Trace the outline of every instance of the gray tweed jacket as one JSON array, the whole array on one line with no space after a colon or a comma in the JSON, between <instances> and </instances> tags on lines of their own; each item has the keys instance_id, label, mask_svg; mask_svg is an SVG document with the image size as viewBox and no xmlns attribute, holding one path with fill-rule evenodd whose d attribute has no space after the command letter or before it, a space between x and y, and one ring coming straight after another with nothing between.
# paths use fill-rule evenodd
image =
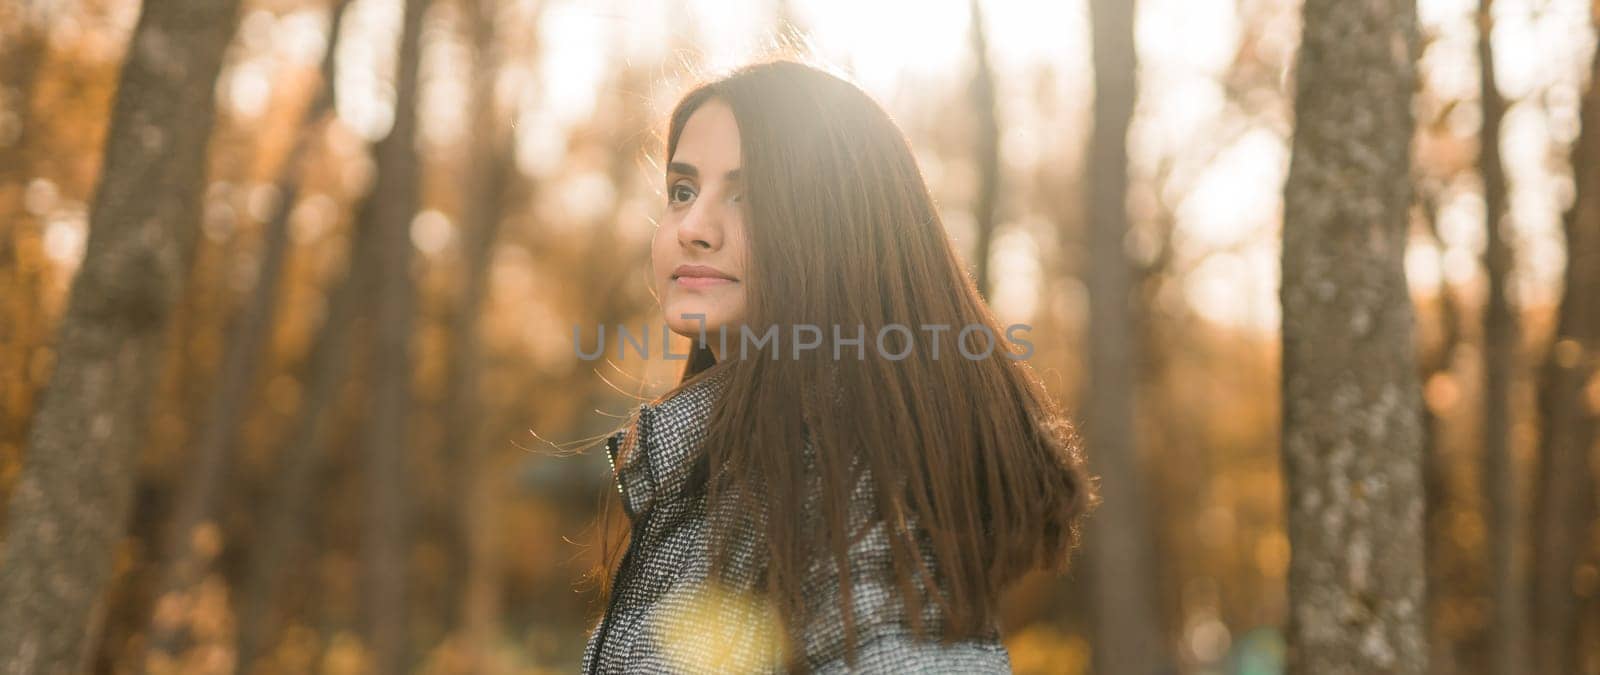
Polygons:
<instances>
[{"instance_id":1,"label":"gray tweed jacket","mask_svg":"<svg viewBox=\"0 0 1600 675\"><path fill-rule=\"evenodd\" d=\"M584 673L739 672L782 672L781 631L775 611L754 593L764 547L759 546L765 514L746 514L727 521L749 536L733 536L728 586L709 580L706 501L703 489L692 489L690 476L711 405L726 380L720 374L694 384L660 405L642 404L635 429L636 448L616 464L625 429L605 441L632 531L630 543L615 575L611 602L588 638L582 661ZM888 534L881 521L849 548L853 582L852 606L859 632L855 666L846 663L837 567L829 554L819 555L806 578L807 597L814 620L801 634L806 664L818 673L1011 673L1011 663L996 626L985 638L947 644L913 637L894 588ZM859 526L865 524L873 504L870 479L864 473L852 499L851 519ZM925 601L924 623L940 626L936 603ZM924 549L925 559L933 570L931 553Z\"/></svg>"}]
</instances>

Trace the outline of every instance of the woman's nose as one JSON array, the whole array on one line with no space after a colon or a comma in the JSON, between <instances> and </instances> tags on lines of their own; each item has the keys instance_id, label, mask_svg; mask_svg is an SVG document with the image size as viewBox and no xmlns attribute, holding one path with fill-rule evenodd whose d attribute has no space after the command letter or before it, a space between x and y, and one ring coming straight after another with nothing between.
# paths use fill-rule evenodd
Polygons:
<instances>
[{"instance_id":1,"label":"woman's nose","mask_svg":"<svg viewBox=\"0 0 1600 675\"><path fill-rule=\"evenodd\" d=\"M713 250L720 247L722 240L722 228L724 216L721 212L722 205L712 200L705 200L695 203L690 211L680 223L678 230L678 237L680 245L690 248L698 248L706 250Z\"/></svg>"}]
</instances>

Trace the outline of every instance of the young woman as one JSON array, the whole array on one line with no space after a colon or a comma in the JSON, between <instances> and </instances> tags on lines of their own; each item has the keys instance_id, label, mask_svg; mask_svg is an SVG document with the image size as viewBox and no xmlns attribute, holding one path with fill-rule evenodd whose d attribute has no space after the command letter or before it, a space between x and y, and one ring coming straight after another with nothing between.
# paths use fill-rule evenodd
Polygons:
<instances>
[{"instance_id":1,"label":"young woman","mask_svg":"<svg viewBox=\"0 0 1600 675\"><path fill-rule=\"evenodd\" d=\"M996 617L1001 593L1033 568L1064 569L1079 540L1080 520L1098 501L1074 431L1019 351L998 337L1005 334L957 257L904 136L885 112L859 88L814 66L782 59L750 65L689 91L671 114L666 142L665 205L652 248L654 286L668 328L694 339L679 386L638 411L606 444L629 529L627 549L604 590L606 608L584 650L584 672L1010 672Z\"/></svg>"}]
</instances>

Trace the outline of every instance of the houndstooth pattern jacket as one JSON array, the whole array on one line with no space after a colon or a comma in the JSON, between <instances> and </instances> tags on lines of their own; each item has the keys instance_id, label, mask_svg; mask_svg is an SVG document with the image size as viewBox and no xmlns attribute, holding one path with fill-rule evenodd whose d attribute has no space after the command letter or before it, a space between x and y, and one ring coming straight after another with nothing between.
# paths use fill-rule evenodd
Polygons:
<instances>
[{"instance_id":1,"label":"houndstooth pattern jacket","mask_svg":"<svg viewBox=\"0 0 1600 675\"><path fill-rule=\"evenodd\" d=\"M641 405L634 430L635 451L619 454L628 430L617 431L605 443L633 534L615 576L610 604L588 638L582 661L584 673L783 672L781 628L775 610L752 591L761 567L763 514L747 514L729 522L750 536L730 536L729 588L710 579L705 490L691 488L690 476L711 404L726 382L721 372L693 384L663 403ZM806 578L807 601L814 620L801 632L805 661L816 673L1011 673L1011 662L996 627L983 638L948 644L913 637L894 585L887 527L881 521L849 548L854 587L852 605L858 631L855 665L847 664L837 568L828 554L820 554ZM874 503L871 484L864 475L852 498L851 519L858 527L865 524ZM924 625L939 627L937 604L925 601ZM930 550L924 549L925 561L934 569Z\"/></svg>"}]
</instances>

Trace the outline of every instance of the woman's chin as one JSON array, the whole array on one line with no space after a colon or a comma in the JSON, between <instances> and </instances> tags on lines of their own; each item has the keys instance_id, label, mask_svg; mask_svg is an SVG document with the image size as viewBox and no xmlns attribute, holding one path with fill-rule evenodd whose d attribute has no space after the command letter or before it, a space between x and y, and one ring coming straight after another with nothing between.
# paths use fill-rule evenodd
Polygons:
<instances>
[{"instance_id":1,"label":"woman's chin","mask_svg":"<svg viewBox=\"0 0 1600 675\"><path fill-rule=\"evenodd\" d=\"M722 324L713 316L707 314L704 322L697 318L682 319L677 317L670 318L667 322L667 327L675 334L691 338L698 338L703 329L710 339L715 339L718 327ZM704 311L686 310L682 313L692 316L706 314Z\"/></svg>"},{"instance_id":2,"label":"woman's chin","mask_svg":"<svg viewBox=\"0 0 1600 675\"><path fill-rule=\"evenodd\" d=\"M665 315L666 327L674 334L697 340L704 330L704 337L713 345L719 341L719 329L725 330L729 341L737 340L739 336L737 322L728 322L726 313L712 308L687 304L675 306Z\"/></svg>"},{"instance_id":3,"label":"woman's chin","mask_svg":"<svg viewBox=\"0 0 1600 675\"><path fill-rule=\"evenodd\" d=\"M669 326L676 332L681 328L692 331L698 331L702 325L714 326L719 325L725 320L727 313L725 303L709 302L695 298L681 298L674 302L664 304L663 315Z\"/></svg>"}]
</instances>

